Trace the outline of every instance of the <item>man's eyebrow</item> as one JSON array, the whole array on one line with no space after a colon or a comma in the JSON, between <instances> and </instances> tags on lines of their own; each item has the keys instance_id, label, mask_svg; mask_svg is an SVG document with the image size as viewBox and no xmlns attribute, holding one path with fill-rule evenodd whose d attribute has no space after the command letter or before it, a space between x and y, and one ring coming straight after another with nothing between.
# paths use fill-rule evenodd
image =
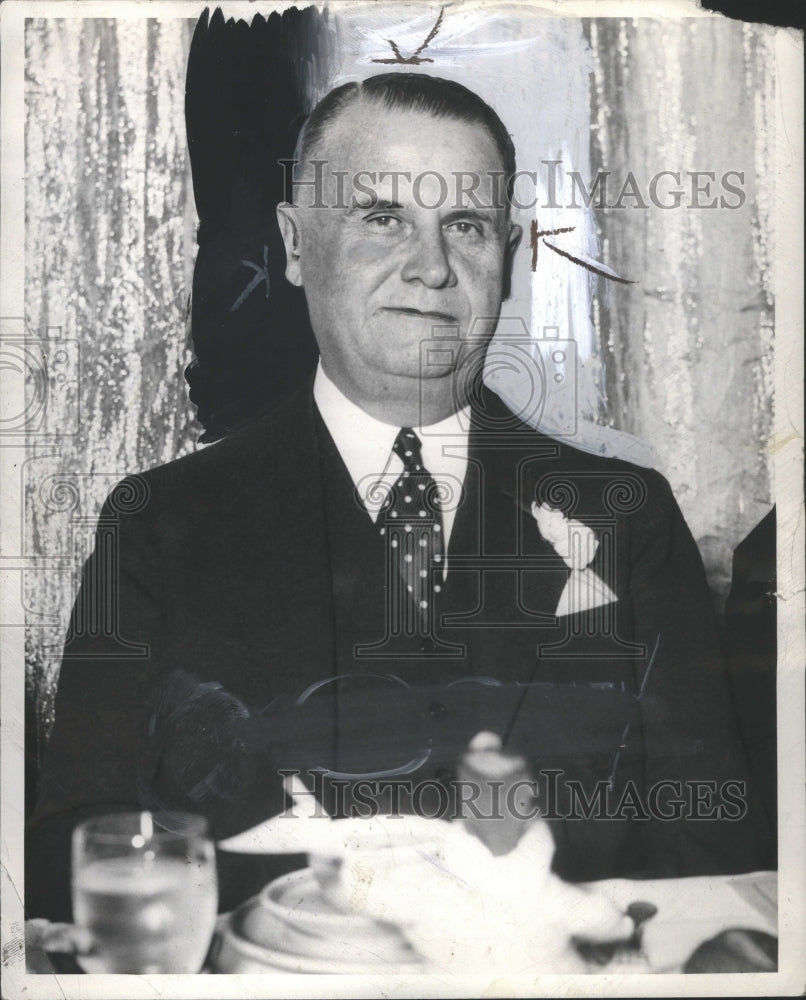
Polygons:
<instances>
[{"instance_id":1,"label":"man's eyebrow","mask_svg":"<svg viewBox=\"0 0 806 1000\"><path fill-rule=\"evenodd\" d=\"M403 206L399 202L373 197L360 200L354 195L352 201L347 213L348 215L362 211L371 210L386 210L391 211L398 210L402 210Z\"/></svg>"}]
</instances>

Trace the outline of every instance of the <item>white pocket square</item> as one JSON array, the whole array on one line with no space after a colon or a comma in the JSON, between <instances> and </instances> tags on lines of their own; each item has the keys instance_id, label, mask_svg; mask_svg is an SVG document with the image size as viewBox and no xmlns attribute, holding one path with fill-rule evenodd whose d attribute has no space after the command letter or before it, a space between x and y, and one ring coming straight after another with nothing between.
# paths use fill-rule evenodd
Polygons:
<instances>
[{"instance_id":1,"label":"white pocket square","mask_svg":"<svg viewBox=\"0 0 806 1000\"><path fill-rule=\"evenodd\" d=\"M618 598L602 579L590 568L571 570L568 580L560 598L555 615L560 617L589 610L597 607L616 602Z\"/></svg>"}]
</instances>

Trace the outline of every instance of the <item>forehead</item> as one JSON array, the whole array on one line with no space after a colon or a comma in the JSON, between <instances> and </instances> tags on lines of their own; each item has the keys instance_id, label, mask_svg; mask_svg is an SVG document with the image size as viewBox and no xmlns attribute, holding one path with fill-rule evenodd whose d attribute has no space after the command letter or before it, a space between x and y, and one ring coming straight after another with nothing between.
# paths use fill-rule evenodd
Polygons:
<instances>
[{"instance_id":1,"label":"forehead","mask_svg":"<svg viewBox=\"0 0 806 1000\"><path fill-rule=\"evenodd\" d=\"M478 191L495 190L500 183L498 179L504 170L504 163L492 137L484 126L446 117L437 117L421 111L394 109L360 98L327 124L310 158L325 161L323 180L334 179L338 174L345 178L348 191L358 175L362 184L377 188L389 183L389 178L382 180L379 175L392 172L411 174L412 180L427 174L436 174L449 180L453 188L455 176L463 174L478 177ZM375 174L375 181L369 181L366 174ZM402 177L399 182L405 187L408 182ZM468 176L465 187L473 183Z\"/></svg>"}]
</instances>

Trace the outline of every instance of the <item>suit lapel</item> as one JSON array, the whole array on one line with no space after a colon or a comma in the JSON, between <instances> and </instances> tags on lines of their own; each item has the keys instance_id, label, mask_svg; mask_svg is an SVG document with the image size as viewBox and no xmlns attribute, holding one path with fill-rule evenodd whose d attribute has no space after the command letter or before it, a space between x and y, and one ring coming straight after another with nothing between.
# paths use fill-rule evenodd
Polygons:
<instances>
[{"instance_id":1,"label":"suit lapel","mask_svg":"<svg viewBox=\"0 0 806 1000\"><path fill-rule=\"evenodd\" d=\"M332 674L334 667L334 646L332 597L325 514L311 384L310 380L277 408L263 423L264 437L255 470L246 478L247 510L254 511L255 558L261 562L266 585L263 609L273 660L265 667L275 675L277 690L302 692L307 686Z\"/></svg>"},{"instance_id":2,"label":"suit lapel","mask_svg":"<svg viewBox=\"0 0 806 1000\"><path fill-rule=\"evenodd\" d=\"M555 459L559 447L518 422L494 395L482 389L481 406L473 415L468 443L468 458L463 501L458 510L449 548L448 588L442 610L440 637L447 641L467 644L469 674L523 682L535 678L537 644L557 639L555 611L568 575L567 568L540 536L530 511L528 498L536 475Z\"/></svg>"},{"instance_id":3,"label":"suit lapel","mask_svg":"<svg viewBox=\"0 0 806 1000\"><path fill-rule=\"evenodd\" d=\"M475 564L487 579L487 599L499 601L496 611L498 621L535 625L550 624L568 576L567 567L540 535L530 509L536 481L555 464L560 445L517 422L496 395L484 389L483 418L474 411L469 441L466 486L469 502L457 518L458 534L465 551L479 557Z\"/></svg>"}]
</instances>

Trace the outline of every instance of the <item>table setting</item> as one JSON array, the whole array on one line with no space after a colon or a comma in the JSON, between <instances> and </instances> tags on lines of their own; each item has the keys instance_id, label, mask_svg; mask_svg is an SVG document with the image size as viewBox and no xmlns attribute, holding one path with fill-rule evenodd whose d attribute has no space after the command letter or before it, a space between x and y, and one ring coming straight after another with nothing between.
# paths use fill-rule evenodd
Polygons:
<instances>
[{"instance_id":1,"label":"table setting","mask_svg":"<svg viewBox=\"0 0 806 1000\"><path fill-rule=\"evenodd\" d=\"M297 774L286 777L286 791L294 807L216 845L206 836L204 818L176 814L128 813L97 817L82 824L74 832L72 861L73 925L34 920L26 923L27 971L46 972L359 974L370 973L506 975L773 971L777 970L777 877L775 872L659 879L608 879L585 883L566 882L550 870L555 844L546 821L502 815L494 821L450 820L411 815L335 818L325 815ZM217 915L216 852L307 855L308 866L280 876L230 913ZM494 734L478 734L466 756L475 773L509 780L520 771L522 760L504 751Z\"/></svg>"}]
</instances>

